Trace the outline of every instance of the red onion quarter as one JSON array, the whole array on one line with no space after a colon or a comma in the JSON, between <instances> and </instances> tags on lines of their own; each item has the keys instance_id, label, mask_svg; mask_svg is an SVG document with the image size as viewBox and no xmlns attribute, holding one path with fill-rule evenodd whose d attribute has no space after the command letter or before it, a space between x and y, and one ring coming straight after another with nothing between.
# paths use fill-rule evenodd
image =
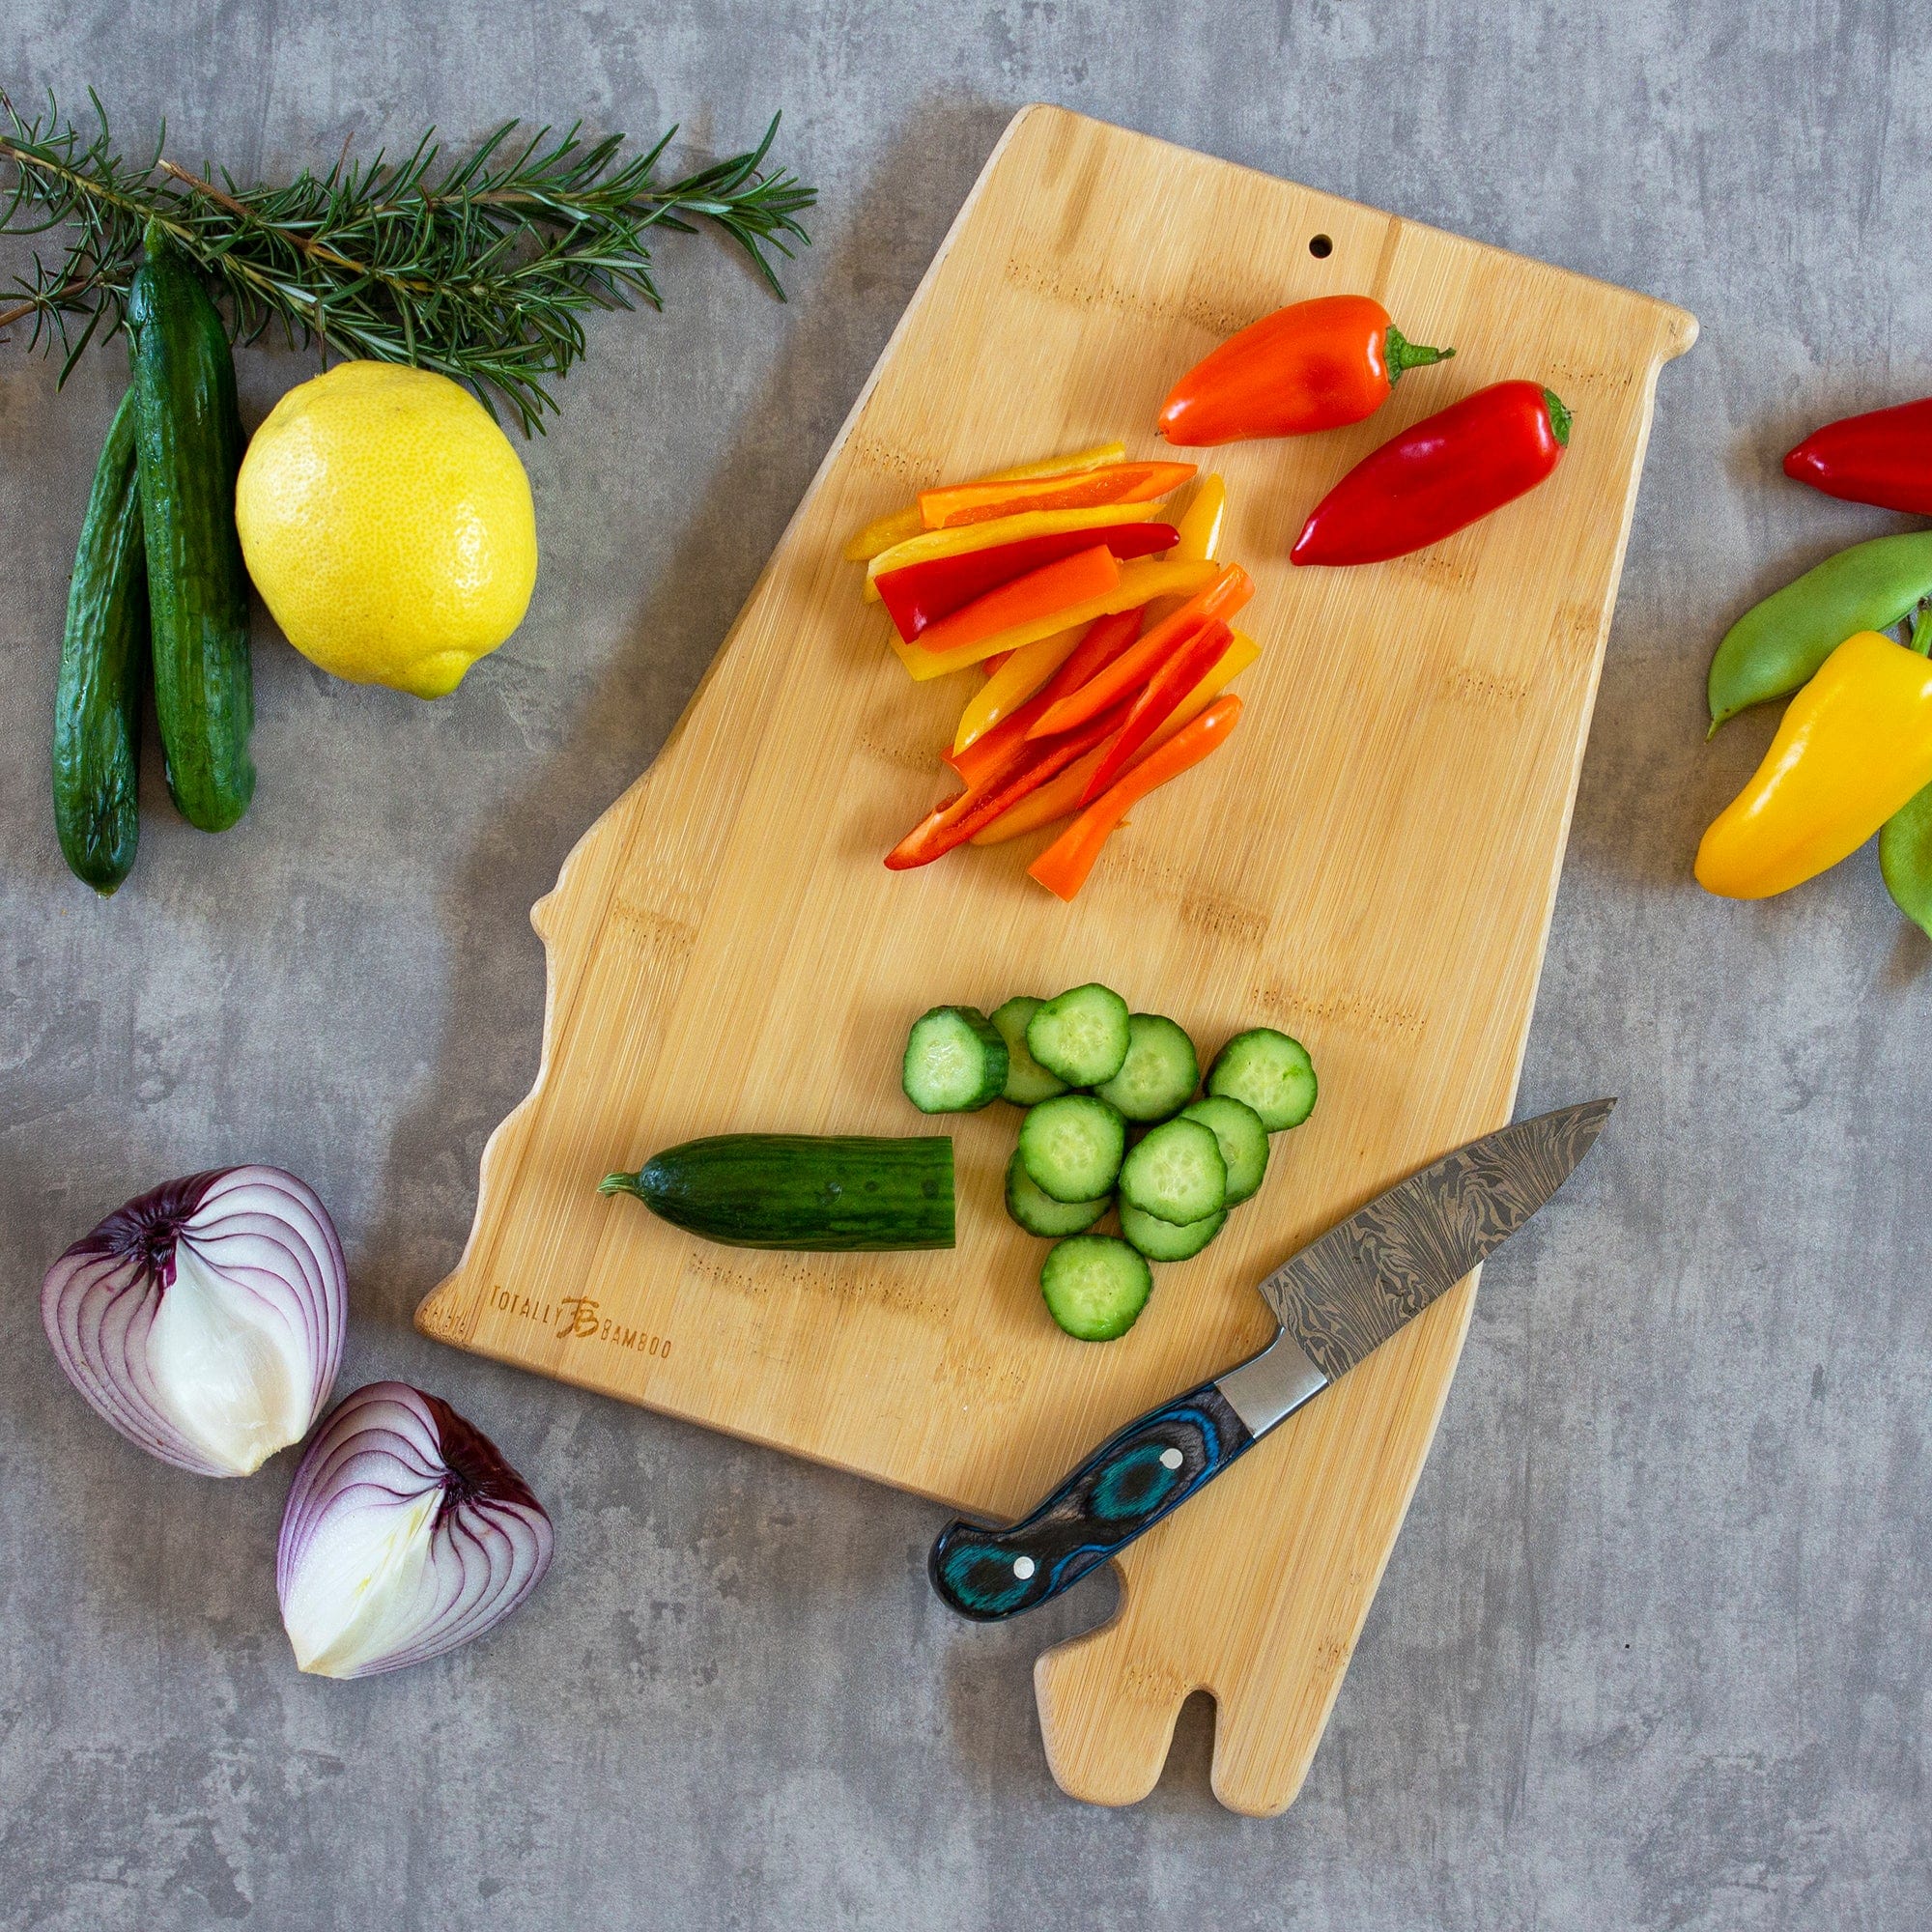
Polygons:
<instances>
[{"instance_id":1,"label":"red onion quarter","mask_svg":"<svg viewBox=\"0 0 1932 1932\"><path fill-rule=\"evenodd\" d=\"M340 1242L323 1204L301 1180L273 1167L251 1165L206 1172L163 1184L114 1212L57 1260L43 1281L42 1319L59 1363L85 1400L116 1430L149 1453L192 1472L220 1476L248 1475L276 1451L302 1438L325 1405L339 1368L347 1313L346 1274Z\"/></svg>"},{"instance_id":2,"label":"red onion quarter","mask_svg":"<svg viewBox=\"0 0 1932 1932\"><path fill-rule=\"evenodd\" d=\"M368 1384L346 1398L328 1416L303 1457L285 1511L277 1553L277 1595L297 1662L302 1670L342 1679L370 1675L429 1659L484 1634L516 1609L544 1575L551 1560L554 1531L545 1510L489 1439L441 1401L397 1380Z\"/></svg>"}]
</instances>

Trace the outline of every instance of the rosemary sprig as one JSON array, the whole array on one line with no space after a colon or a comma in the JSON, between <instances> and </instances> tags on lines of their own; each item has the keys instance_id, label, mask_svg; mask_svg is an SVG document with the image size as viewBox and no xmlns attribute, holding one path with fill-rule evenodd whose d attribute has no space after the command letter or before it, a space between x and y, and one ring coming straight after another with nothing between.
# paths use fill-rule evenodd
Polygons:
<instances>
[{"instance_id":1,"label":"rosemary sprig","mask_svg":"<svg viewBox=\"0 0 1932 1932\"><path fill-rule=\"evenodd\" d=\"M29 346L63 349L62 382L105 324L107 340L124 326L128 292L151 222L198 263L222 298L232 335L248 342L278 326L294 347L319 342L338 355L400 361L442 372L469 384L488 406L498 395L530 433L555 404L548 386L584 353L584 312L662 303L645 240L653 227L690 233L708 222L745 249L775 295L783 298L771 251L791 260L791 244L810 242L797 216L815 204L815 191L784 169L764 170L779 117L756 148L663 184L656 173L675 127L646 153L622 157L623 138L504 124L467 158L445 164L432 128L405 160L339 161L323 177L306 170L279 188L195 174L164 156L165 128L146 161L123 160L99 99L89 90L98 130L89 137L49 99L44 114L29 119L0 90L0 235L70 230L52 260L38 254L0 306L0 327L31 320Z\"/></svg>"}]
</instances>

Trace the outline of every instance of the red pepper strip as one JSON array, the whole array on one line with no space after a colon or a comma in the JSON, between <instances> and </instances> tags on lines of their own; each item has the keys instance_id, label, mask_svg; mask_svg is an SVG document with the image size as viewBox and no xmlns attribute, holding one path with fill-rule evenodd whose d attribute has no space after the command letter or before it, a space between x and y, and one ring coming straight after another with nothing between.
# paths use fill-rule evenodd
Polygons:
<instances>
[{"instance_id":1,"label":"red pepper strip","mask_svg":"<svg viewBox=\"0 0 1932 1932\"><path fill-rule=\"evenodd\" d=\"M1551 474L1568 443L1572 418L1558 397L1531 382L1514 380L1484 388L1405 431L1359 463L1318 503L1290 554L1296 565L1350 565L1385 560L1435 544L1525 493Z\"/></svg>"},{"instance_id":2,"label":"red pepper strip","mask_svg":"<svg viewBox=\"0 0 1932 1932\"><path fill-rule=\"evenodd\" d=\"M989 481L943 487L918 493L921 517L926 529L948 528L1027 511L1062 509L1151 500L1169 493L1195 475L1197 467L1171 461L1110 464L1094 469L1018 482Z\"/></svg>"},{"instance_id":3,"label":"red pepper strip","mask_svg":"<svg viewBox=\"0 0 1932 1932\"><path fill-rule=\"evenodd\" d=\"M1052 562L1101 544L1122 561L1166 551L1179 540L1179 531L1171 525L1138 521L1115 526L1062 532L916 564L879 576L875 581L882 601L906 641L914 641L931 625L996 587Z\"/></svg>"},{"instance_id":4,"label":"red pepper strip","mask_svg":"<svg viewBox=\"0 0 1932 1932\"><path fill-rule=\"evenodd\" d=\"M1362 420L1381 406L1406 369L1443 361L1455 352L1408 344L1379 303L1364 296L1333 296L1307 300L1277 310L1229 338L1184 375L1167 397L1158 420L1159 433L1172 444L1195 446L1312 433Z\"/></svg>"},{"instance_id":5,"label":"red pepper strip","mask_svg":"<svg viewBox=\"0 0 1932 1932\"><path fill-rule=\"evenodd\" d=\"M1120 582L1121 564L1103 543L1048 564L993 588L949 615L925 627L920 648L938 654L963 649L1013 628L1107 594Z\"/></svg>"},{"instance_id":6,"label":"red pepper strip","mask_svg":"<svg viewBox=\"0 0 1932 1932\"><path fill-rule=\"evenodd\" d=\"M1210 622L1166 662L1131 704L1121 728L1081 792L1079 803L1084 809L1108 789L1139 751L1221 657L1234 638L1229 625L1217 619Z\"/></svg>"},{"instance_id":7,"label":"red pepper strip","mask_svg":"<svg viewBox=\"0 0 1932 1932\"><path fill-rule=\"evenodd\" d=\"M1832 422L1818 429L1786 455L1783 464L1785 473L1833 497L1919 515L1932 514L1932 397Z\"/></svg>"},{"instance_id":8,"label":"red pepper strip","mask_svg":"<svg viewBox=\"0 0 1932 1932\"><path fill-rule=\"evenodd\" d=\"M1120 779L1108 792L1083 811L1029 867L1030 875L1064 900L1070 901L1081 889L1106 840L1131 807L1147 794L1206 757L1225 741L1240 715L1242 700L1231 693L1219 698L1169 741Z\"/></svg>"},{"instance_id":9,"label":"red pepper strip","mask_svg":"<svg viewBox=\"0 0 1932 1932\"><path fill-rule=\"evenodd\" d=\"M1064 738L1012 759L979 787L966 791L934 811L887 855L884 863L889 869L908 869L928 864L969 839L1020 800L1078 759L1121 725L1125 708L1118 707Z\"/></svg>"},{"instance_id":10,"label":"red pepper strip","mask_svg":"<svg viewBox=\"0 0 1932 1932\"><path fill-rule=\"evenodd\" d=\"M1139 689L1177 651L1209 621L1228 619L1253 596L1254 582L1240 565L1231 565L1206 587L1080 688L1053 704L1030 726L1029 736L1037 738L1062 733Z\"/></svg>"},{"instance_id":11,"label":"red pepper strip","mask_svg":"<svg viewBox=\"0 0 1932 1932\"><path fill-rule=\"evenodd\" d=\"M1079 688L1131 645L1137 636L1143 613L1138 610L1096 618L1074 650L1041 691L963 748L945 753L945 759L970 787L1005 766L1027 738L1032 725L1060 697Z\"/></svg>"}]
</instances>

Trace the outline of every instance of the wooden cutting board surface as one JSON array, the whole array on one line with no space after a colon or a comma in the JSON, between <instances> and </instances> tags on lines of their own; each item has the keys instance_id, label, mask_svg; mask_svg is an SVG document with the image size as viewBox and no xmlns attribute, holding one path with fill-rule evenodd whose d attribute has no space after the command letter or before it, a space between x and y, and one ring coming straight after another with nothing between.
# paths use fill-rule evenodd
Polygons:
<instances>
[{"instance_id":1,"label":"wooden cutting board surface","mask_svg":"<svg viewBox=\"0 0 1932 1932\"><path fill-rule=\"evenodd\" d=\"M1662 361L1690 346L1696 323L1681 309L1046 106L1009 126L705 680L653 767L588 831L533 914L550 964L541 1075L485 1151L476 1224L459 1268L417 1312L426 1334L991 1516L1015 1516L1121 1422L1262 1345L1271 1321L1252 1284L1299 1245L1408 1170L1509 1118ZM1136 810L1071 907L1024 875L1044 836L895 875L880 857L947 789L936 761L975 675L911 684L841 543L917 488L1125 435L1130 455L1160 451L1150 428L1169 384L1220 337L1289 299L1372 292L1413 340L1456 345L1455 361L1407 376L1382 412L1349 431L1202 453L1232 495L1224 550L1260 586L1242 623L1263 645L1230 746ZM1472 1277L1122 1558L1122 1606L1112 1622L1039 1658L1036 1688L1053 1774L1076 1797L1122 1804L1152 1788L1185 1695L1204 1687L1218 1702L1213 1789L1234 1809L1271 1814L1292 1802L1314 1751L1426 1454L1470 1317ZM994 1004L1098 978L1189 1028L1206 1056L1242 1026L1273 1023L1308 1043L1322 1083L1313 1121L1276 1141L1267 1182L1199 1260L1160 1269L1150 1309L1122 1342L1083 1346L1050 1324L1035 1286L1043 1249L1004 1216L1000 1181L1018 1118L1008 1106L932 1123L903 1101L896 1067L909 1020L934 1003ZM956 1251L895 1256L764 1255L697 1243L595 1183L668 1144L723 1130L905 1133L955 1133L961 1208ZM1400 428L1493 380L1543 381L1576 412L1574 441L1552 480L1525 499L1427 553L1368 569L1292 570L1286 554L1309 507L1355 461Z\"/></svg>"}]
</instances>

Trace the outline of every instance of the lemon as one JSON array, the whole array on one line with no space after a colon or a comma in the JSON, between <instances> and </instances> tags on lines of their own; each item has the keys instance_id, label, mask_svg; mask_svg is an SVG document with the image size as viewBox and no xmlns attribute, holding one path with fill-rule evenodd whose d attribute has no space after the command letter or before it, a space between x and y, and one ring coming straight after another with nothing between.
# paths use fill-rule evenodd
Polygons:
<instances>
[{"instance_id":1,"label":"lemon","mask_svg":"<svg viewBox=\"0 0 1932 1932\"><path fill-rule=\"evenodd\" d=\"M527 475L505 435L469 391L440 374L373 361L350 361L294 388L282 397L247 447L237 483L237 520L247 571L292 644L320 668L351 681L384 684L430 699L451 692L473 662L508 639L527 609L538 563L533 509Z\"/></svg>"}]
</instances>

